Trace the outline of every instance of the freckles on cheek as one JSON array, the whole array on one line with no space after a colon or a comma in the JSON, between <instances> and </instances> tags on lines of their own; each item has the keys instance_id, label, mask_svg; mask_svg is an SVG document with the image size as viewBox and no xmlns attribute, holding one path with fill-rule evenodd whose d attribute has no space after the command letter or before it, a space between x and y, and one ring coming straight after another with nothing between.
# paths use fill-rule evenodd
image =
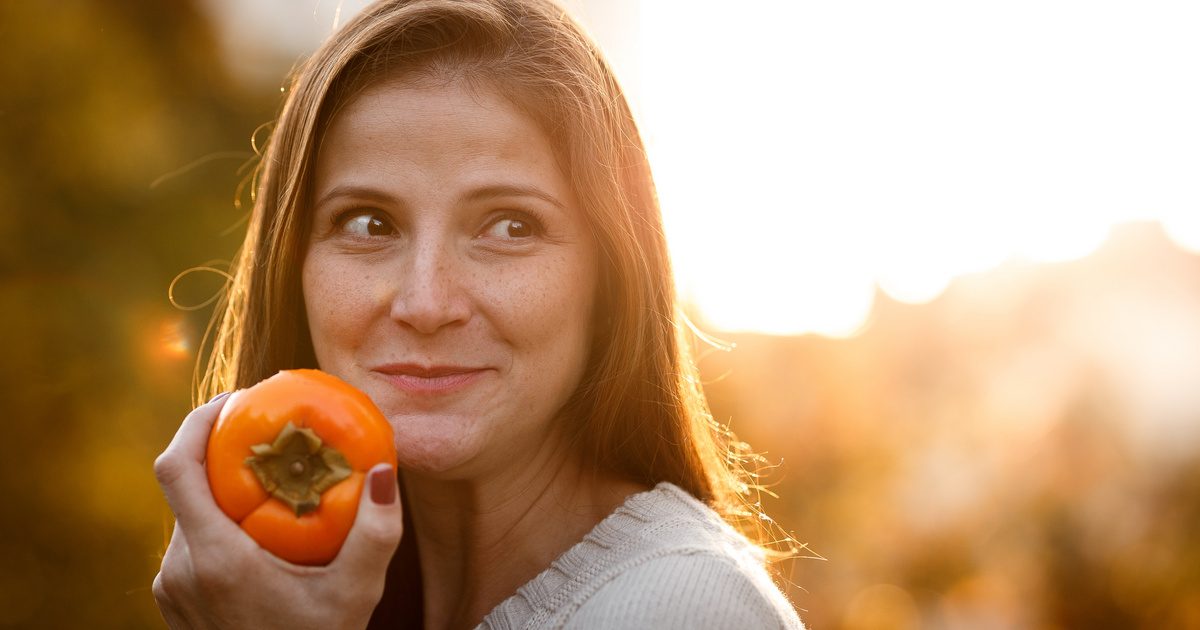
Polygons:
<instances>
[{"instance_id":1,"label":"freckles on cheek","mask_svg":"<svg viewBox=\"0 0 1200 630\"><path fill-rule=\"evenodd\" d=\"M313 343L318 352L336 343L341 346L354 341L359 336L363 325L372 314L371 299L373 292L371 274L348 273L331 263L311 265L305 270L305 299Z\"/></svg>"},{"instance_id":2,"label":"freckles on cheek","mask_svg":"<svg viewBox=\"0 0 1200 630\"><path fill-rule=\"evenodd\" d=\"M552 259L548 265L534 272L509 279L507 300L513 307L512 316L516 317L527 330L560 330L578 325L590 317L592 306L594 281L576 260L565 257Z\"/></svg>"}]
</instances>

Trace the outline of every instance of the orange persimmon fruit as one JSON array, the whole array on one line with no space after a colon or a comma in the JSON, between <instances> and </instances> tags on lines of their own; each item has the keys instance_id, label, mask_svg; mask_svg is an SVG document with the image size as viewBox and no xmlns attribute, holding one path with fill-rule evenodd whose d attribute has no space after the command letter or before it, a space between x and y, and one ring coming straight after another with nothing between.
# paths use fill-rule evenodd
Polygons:
<instances>
[{"instance_id":1,"label":"orange persimmon fruit","mask_svg":"<svg viewBox=\"0 0 1200 630\"><path fill-rule=\"evenodd\" d=\"M368 470L381 462L396 466L392 428L368 396L336 377L317 370L285 370L249 388L235 392L227 400L209 436L206 455L207 476L216 504L264 549L296 565L326 565L335 558L353 524Z\"/></svg>"}]
</instances>

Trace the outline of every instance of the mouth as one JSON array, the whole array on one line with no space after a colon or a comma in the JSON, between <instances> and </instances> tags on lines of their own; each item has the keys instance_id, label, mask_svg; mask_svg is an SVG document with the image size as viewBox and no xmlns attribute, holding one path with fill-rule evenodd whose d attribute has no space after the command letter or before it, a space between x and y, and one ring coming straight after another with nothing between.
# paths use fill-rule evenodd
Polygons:
<instances>
[{"instance_id":1,"label":"mouth","mask_svg":"<svg viewBox=\"0 0 1200 630\"><path fill-rule=\"evenodd\" d=\"M435 395L449 393L463 389L483 377L489 369L480 367L445 365L386 364L375 367L371 370L398 389L412 394L425 395Z\"/></svg>"}]
</instances>

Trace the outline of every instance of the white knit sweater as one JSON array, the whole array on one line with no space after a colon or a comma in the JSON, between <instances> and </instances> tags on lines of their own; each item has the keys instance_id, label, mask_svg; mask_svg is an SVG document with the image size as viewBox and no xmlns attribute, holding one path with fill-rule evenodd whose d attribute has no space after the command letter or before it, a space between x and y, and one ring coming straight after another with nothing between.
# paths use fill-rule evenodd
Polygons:
<instances>
[{"instance_id":1,"label":"white knit sweater","mask_svg":"<svg viewBox=\"0 0 1200 630\"><path fill-rule=\"evenodd\" d=\"M796 612L765 571L755 548L706 505L671 483L659 483L654 489L633 495L544 571L491 611L478 628L493 630L569 628L574 629L623 628L667 629L680 628L753 630L771 628L803 629Z\"/></svg>"}]
</instances>

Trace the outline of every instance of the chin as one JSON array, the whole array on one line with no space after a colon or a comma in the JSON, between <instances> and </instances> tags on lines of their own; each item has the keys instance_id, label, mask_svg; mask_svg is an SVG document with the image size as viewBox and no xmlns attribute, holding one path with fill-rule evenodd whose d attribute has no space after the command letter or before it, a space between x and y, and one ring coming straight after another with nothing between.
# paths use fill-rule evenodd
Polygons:
<instances>
[{"instance_id":1,"label":"chin","mask_svg":"<svg viewBox=\"0 0 1200 630\"><path fill-rule=\"evenodd\" d=\"M438 478L453 479L462 478L468 465L478 453L471 435L464 435L461 431L444 432L428 431L432 426L414 427L406 423L399 426L393 421L398 466L400 470Z\"/></svg>"}]
</instances>

